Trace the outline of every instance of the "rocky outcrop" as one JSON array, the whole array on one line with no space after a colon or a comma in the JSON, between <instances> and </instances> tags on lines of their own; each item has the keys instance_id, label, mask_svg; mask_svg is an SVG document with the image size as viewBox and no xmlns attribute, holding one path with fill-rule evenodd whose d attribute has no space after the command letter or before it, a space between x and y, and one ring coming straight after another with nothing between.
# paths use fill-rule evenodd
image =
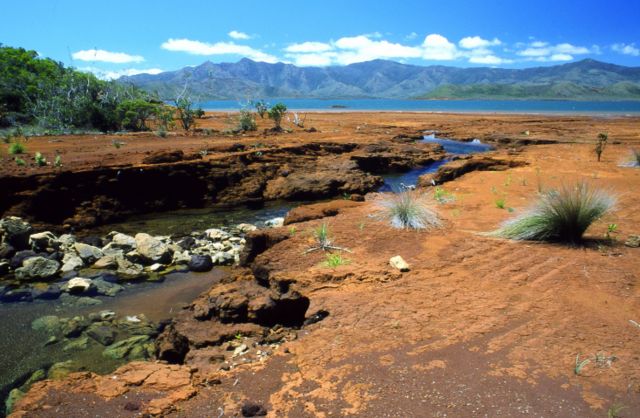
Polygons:
<instances>
[{"instance_id":1,"label":"rocky outcrop","mask_svg":"<svg viewBox=\"0 0 640 418\"><path fill-rule=\"evenodd\" d=\"M299 206L289 211L285 217L284 221L284 225L288 225L301 222L335 216L345 209L359 206L361 204L355 201L342 199L331 201Z\"/></svg>"},{"instance_id":2,"label":"rocky outcrop","mask_svg":"<svg viewBox=\"0 0 640 418\"><path fill-rule=\"evenodd\" d=\"M442 184L446 182L451 181L467 173L474 171L503 171L515 167L526 165L526 162L518 160L510 160L484 156L470 156L457 159L447 163L440 167L437 172L423 175L418 178L418 187L426 187L434 185Z\"/></svg>"},{"instance_id":3,"label":"rocky outcrop","mask_svg":"<svg viewBox=\"0 0 640 418\"><path fill-rule=\"evenodd\" d=\"M345 194L364 194L382 185L382 179L375 174L390 170L403 170L443 158L444 154L438 146L427 144L405 144L388 141L372 145L360 145L353 143L313 142L279 148L250 149L196 161L177 161L178 156L149 156L148 165L136 166L97 168L89 170L51 172L39 174L0 177L0 188L8 198L0 200L0 215L17 214L52 227L83 228L115 221L128 215L186 208L198 208L217 205L260 204L267 200L282 199L292 200L323 199ZM18 245L17 249L27 248L30 231L15 230L11 235Z\"/></svg>"}]
</instances>

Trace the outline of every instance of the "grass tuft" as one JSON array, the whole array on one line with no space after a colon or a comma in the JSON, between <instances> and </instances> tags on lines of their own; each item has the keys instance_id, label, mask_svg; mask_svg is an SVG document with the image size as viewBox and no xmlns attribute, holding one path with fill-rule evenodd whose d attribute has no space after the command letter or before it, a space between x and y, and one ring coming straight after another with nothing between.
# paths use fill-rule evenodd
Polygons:
<instances>
[{"instance_id":1,"label":"grass tuft","mask_svg":"<svg viewBox=\"0 0 640 418\"><path fill-rule=\"evenodd\" d=\"M16 155L25 153L26 150L24 145L22 143L18 142L14 142L9 145L8 149L8 153L11 155Z\"/></svg>"},{"instance_id":2,"label":"grass tuft","mask_svg":"<svg viewBox=\"0 0 640 418\"><path fill-rule=\"evenodd\" d=\"M579 183L573 187L564 187L559 190L551 190L543 193L533 208L521 215L505 223L499 230L495 231L493 235L516 240L551 241L576 243L580 241L587 228L595 221L611 210L615 203L615 198L600 190L590 188L586 183Z\"/></svg>"},{"instance_id":3,"label":"grass tuft","mask_svg":"<svg viewBox=\"0 0 640 418\"><path fill-rule=\"evenodd\" d=\"M339 266L346 265L350 263L350 260L343 258L340 254L336 253L330 253L326 254L326 259L324 263L323 264L327 267L334 268Z\"/></svg>"},{"instance_id":4,"label":"grass tuft","mask_svg":"<svg viewBox=\"0 0 640 418\"><path fill-rule=\"evenodd\" d=\"M429 229L441 226L441 222L437 214L430 207L427 197L416 191L408 190L397 193L391 194L383 200L381 204L384 209L384 216L389 219L392 227L400 229Z\"/></svg>"}]
</instances>

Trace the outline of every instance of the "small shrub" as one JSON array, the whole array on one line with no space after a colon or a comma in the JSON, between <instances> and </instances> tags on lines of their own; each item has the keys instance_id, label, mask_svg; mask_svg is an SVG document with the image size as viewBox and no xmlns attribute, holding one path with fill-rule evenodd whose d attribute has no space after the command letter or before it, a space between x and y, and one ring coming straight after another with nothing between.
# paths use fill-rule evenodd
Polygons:
<instances>
[{"instance_id":1,"label":"small shrub","mask_svg":"<svg viewBox=\"0 0 640 418\"><path fill-rule=\"evenodd\" d=\"M238 120L238 124L237 129L241 131L255 131L257 128L257 124L254 117L252 112L246 109L241 109Z\"/></svg>"},{"instance_id":2,"label":"small shrub","mask_svg":"<svg viewBox=\"0 0 640 418\"><path fill-rule=\"evenodd\" d=\"M344 251L351 252L346 248L340 247L333 245L332 241L331 241L328 227L326 223L324 223L314 230L314 238L316 242L316 245L308 249L304 254L311 252L319 250L325 251L334 250Z\"/></svg>"},{"instance_id":3,"label":"small shrub","mask_svg":"<svg viewBox=\"0 0 640 418\"><path fill-rule=\"evenodd\" d=\"M112 144L116 149L120 149L122 145L125 145L125 143L117 140L113 140L112 143Z\"/></svg>"},{"instance_id":4,"label":"small shrub","mask_svg":"<svg viewBox=\"0 0 640 418\"><path fill-rule=\"evenodd\" d=\"M59 154L55 156L54 162L54 166L57 167L61 167L62 165L62 160L60 155Z\"/></svg>"},{"instance_id":5,"label":"small shrub","mask_svg":"<svg viewBox=\"0 0 640 418\"><path fill-rule=\"evenodd\" d=\"M287 112L287 108L285 104L281 103L277 103L269 109L268 113L268 117L274 121L274 126L275 130L281 130L281 123L282 119Z\"/></svg>"},{"instance_id":6,"label":"small shrub","mask_svg":"<svg viewBox=\"0 0 640 418\"><path fill-rule=\"evenodd\" d=\"M586 359L581 361L579 355L580 354L576 355L574 371L575 376L576 375L580 375L582 370L586 365L590 363L590 359Z\"/></svg>"},{"instance_id":7,"label":"small shrub","mask_svg":"<svg viewBox=\"0 0 640 418\"><path fill-rule=\"evenodd\" d=\"M608 134L606 133L599 133L597 137L597 140L595 150L594 150L597 156L597 161L600 162L601 160L601 156L606 146L608 138Z\"/></svg>"},{"instance_id":8,"label":"small shrub","mask_svg":"<svg viewBox=\"0 0 640 418\"><path fill-rule=\"evenodd\" d=\"M18 142L14 142L9 145L8 149L8 153L11 155L23 154L26 150L25 146L22 143Z\"/></svg>"},{"instance_id":9,"label":"small shrub","mask_svg":"<svg viewBox=\"0 0 640 418\"><path fill-rule=\"evenodd\" d=\"M268 104L263 100L260 100L252 102L252 104L256 110L256 113L261 117L259 118L264 119L265 114L267 114L268 110Z\"/></svg>"},{"instance_id":10,"label":"small shrub","mask_svg":"<svg viewBox=\"0 0 640 418\"><path fill-rule=\"evenodd\" d=\"M579 183L575 186L570 188L564 187L558 191L552 190L543 193L532 209L528 210L520 216L507 222L498 230L493 233L494 235L515 240L531 240L569 242L574 243L580 241L587 228L595 221L611 210L615 202L614 198L603 191L591 189L584 183Z\"/></svg>"},{"instance_id":11,"label":"small shrub","mask_svg":"<svg viewBox=\"0 0 640 418\"><path fill-rule=\"evenodd\" d=\"M15 159L16 165L21 166L26 166L26 161L23 159L16 157Z\"/></svg>"},{"instance_id":12,"label":"small shrub","mask_svg":"<svg viewBox=\"0 0 640 418\"><path fill-rule=\"evenodd\" d=\"M327 254L326 255L326 259L324 263L324 265L328 267L333 268L340 266L349 264L350 260L343 258L340 254L334 253L329 253Z\"/></svg>"},{"instance_id":13,"label":"small shrub","mask_svg":"<svg viewBox=\"0 0 640 418\"><path fill-rule=\"evenodd\" d=\"M607 412L607 417L610 418L620 418L622 417L621 413L623 412L621 411L627 408L622 404L617 402L610 406Z\"/></svg>"},{"instance_id":14,"label":"small shrub","mask_svg":"<svg viewBox=\"0 0 640 418\"><path fill-rule=\"evenodd\" d=\"M168 133L166 129L162 126L160 126L156 132L157 137L166 138Z\"/></svg>"},{"instance_id":15,"label":"small shrub","mask_svg":"<svg viewBox=\"0 0 640 418\"><path fill-rule=\"evenodd\" d=\"M36 152L34 158L34 160L37 166L45 166L47 163L46 157L43 156L40 152Z\"/></svg>"},{"instance_id":16,"label":"small shrub","mask_svg":"<svg viewBox=\"0 0 640 418\"><path fill-rule=\"evenodd\" d=\"M388 196L382 203L385 217L387 217L394 228L405 229L428 229L440 226L441 222L436 213L430 209L426 195L422 195L415 191L406 190L399 193L395 193Z\"/></svg>"},{"instance_id":17,"label":"small shrub","mask_svg":"<svg viewBox=\"0 0 640 418\"><path fill-rule=\"evenodd\" d=\"M505 199L503 198L498 198L500 199L496 199L495 202L496 207L500 209L505 209L506 203Z\"/></svg>"}]
</instances>

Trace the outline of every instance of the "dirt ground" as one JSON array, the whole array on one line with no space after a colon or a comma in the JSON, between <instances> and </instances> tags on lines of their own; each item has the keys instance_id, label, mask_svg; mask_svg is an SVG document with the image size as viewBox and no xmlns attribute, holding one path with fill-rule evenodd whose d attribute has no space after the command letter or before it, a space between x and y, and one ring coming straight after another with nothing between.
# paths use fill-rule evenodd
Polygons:
<instances>
[{"instance_id":1,"label":"dirt ground","mask_svg":"<svg viewBox=\"0 0 640 418\"><path fill-rule=\"evenodd\" d=\"M220 379L220 384L199 386L194 397L175 404L172 417L239 416L241 404L250 401L263 405L270 417L358 416L369 417L486 416L605 417L619 407L618 417L640 416L640 249L623 245L629 235L640 234L640 169L619 166L629 155L631 145L640 146L638 118L602 119L579 117L497 116L388 113L374 114L311 114L306 123L321 130L324 138L351 140L363 130L367 138L406 131L437 130L447 137L493 139L500 137L523 138L522 131L529 130L528 138L555 139L565 143L499 150L493 154L527 163L504 171L476 171L444 184L446 203L432 202L444 223L443 228L422 232L396 230L375 216L383 195L367 194L367 201L341 211L337 216L285 226L292 236L259 255L256 261L282 276L290 277L311 301L310 314L321 309L330 312L328 318L302 329L297 340L285 343L266 362L213 373L207 379ZM588 230L586 243L578 246L508 241L483 235L530 206L539 191L579 180L607 190L618 198L615 210ZM325 266L323 252L304 253L313 243L312 230L325 221L336 245L348 247L347 264L333 268ZM29 405L31 416L49 416L52 411L73 417L75 400L88 392L53 393ZM90 400L106 414L126 416L121 397L107 401L95 396ZM600 163L595 161L592 142L599 132L609 132L610 143ZM410 272L400 273L389 266L389 258L399 254L410 264ZM124 148L127 153L144 144L164 143L162 139L143 137ZM188 137L183 144L195 150L211 139ZM217 127L225 116L215 115L202 125ZM579 373L575 373L576 358L590 360ZM78 152L66 138L63 143L69 157ZM618 225L610 240L604 238L610 223ZM291 141L303 141L306 134L291 134ZM505 200L504 209L497 207L497 200ZM144 398L132 389L130 396Z\"/></svg>"},{"instance_id":2,"label":"dirt ground","mask_svg":"<svg viewBox=\"0 0 640 418\"><path fill-rule=\"evenodd\" d=\"M152 132L120 135L81 135L34 137L25 140L26 153L20 157L28 163L23 167L15 165L14 156L7 155L7 147L0 148L0 177L10 175L32 175L56 171L68 171L91 170L100 168L139 165L146 156L155 152L181 149L187 156L207 152L205 160L222 156L224 147L238 143L247 146L286 146L310 141L353 142L359 143L391 138L396 135L421 133L425 131L438 131L438 136L464 140L478 138L484 141L494 141L505 139L512 141L541 139L574 142L592 142L600 132L608 132L613 141L640 141L640 131L636 128L640 123L639 117L599 118L583 116L540 116L532 115L456 114L393 112L362 113L350 112L308 113L304 129L316 128L317 132L308 132L283 121L284 128L291 128L293 132L276 135L264 135L264 130L272 127L271 120L258 120L258 131L237 135L222 133L234 126L232 113L209 113L197 123L198 132L186 135L181 131L170 132L166 138L161 138ZM41 152L51 164L44 167L37 167L33 160L34 152ZM56 154L61 156L62 167L53 167Z\"/></svg>"}]
</instances>

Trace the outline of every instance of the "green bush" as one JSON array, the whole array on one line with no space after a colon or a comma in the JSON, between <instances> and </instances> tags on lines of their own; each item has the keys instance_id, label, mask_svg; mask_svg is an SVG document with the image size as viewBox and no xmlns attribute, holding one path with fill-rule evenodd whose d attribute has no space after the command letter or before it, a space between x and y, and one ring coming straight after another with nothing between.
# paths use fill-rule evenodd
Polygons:
<instances>
[{"instance_id":1,"label":"green bush","mask_svg":"<svg viewBox=\"0 0 640 418\"><path fill-rule=\"evenodd\" d=\"M611 210L615 203L615 198L600 190L590 188L586 183L579 183L572 187L564 187L559 190L553 190L543 193L532 209L513 219L508 221L498 230L493 233L494 235L515 240L553 241L575 243L580 241L584 233L591 224Z\"/></svg>"},{"instance_id":2,"label":"green bush","mask_svg":"<svg viewBox=\"0 0 640 418\"><path fill-rule=\"evenodd\" d=\"M260 100L252 102L252 104L256 110L257 114L259 115L261 119L264 119L265 114L267 114L268 110L268 104L263 100Z\"/></svg>"},{"instance_id":3,"label":"green bush","mask_svg":"<svg viewBox=\"0 0 640 418\"><path fill-rule=\"evenodd\" d=\"M18 142L14 142L9 145L8 149L8 153L11 155L22 154L26 151L25 147L22 143Z\"/></svg>"},{"instance_id":4,"label":"green bush","mask_svg":"<svg viewBox=\"0 0 640 418\"><path fill-rule=\"evenodd\" d=\"M269 109L268 113L268 117L274 121L274 126L276 130L281 130L281 122L283 118L287 111L286 105L282 103L277 103Z\"/></svg>"},{"instance_id":5,"label":"green bush","mask_svg":"<svg viewBox=\"0 0 640 418\"><path fill-rule=\"evenodd\" d=\"M40 152L36 152L34 157L34 161L35 161L37 166L45 166L47 163L46 157L43 156Z\"/></svg>"},{"instance_id":6,"label":"green bush","mask_svg":"<svg viewBox=\"0 0 640 418\"><path fill-rule=\"evenodd\" d=\"M257 124L252 112L246 109L241 109L239 114L238 123L237 129L241 131L255 131L257 128Z\"/></svg>"},{"instance_id":7,"label":"green bush","mask_svg":"<svg viewBox=\"0 0 640 418\"><path fill-rule=\"evenodd\" d=\"M389 194L381 203L384 210L384 215L390 222L392 227L403 229L428 229L441 226L440 218L430 207L427 197L416 191L410 190L406 190L398 193Z\"/></svg>"}]
</instances>

